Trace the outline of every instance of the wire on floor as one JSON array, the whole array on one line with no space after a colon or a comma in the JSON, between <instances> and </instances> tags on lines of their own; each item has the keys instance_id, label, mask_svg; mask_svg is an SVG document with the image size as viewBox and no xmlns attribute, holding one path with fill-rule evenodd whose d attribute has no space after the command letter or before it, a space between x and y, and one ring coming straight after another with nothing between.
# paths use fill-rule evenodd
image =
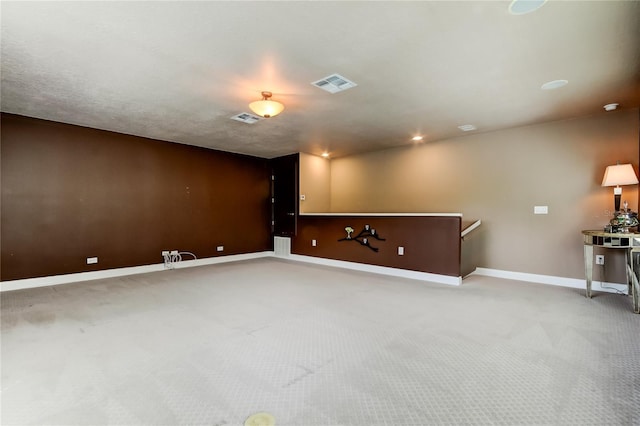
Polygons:
<instances>
[{"instance_id":1,"label":"wire on floor","mask_svg":"<svg viewBox=\"0 0 640 426\"><path fill-rule=\"evenodd\" d=\"M603 281L601 279L600 282L600 288L610 290L615 293L617 294L626 296L628 294L627 293L616 288L608 286L605 286ZM602 272L601 277L605 275L605 265L601 265L602 267Z\"/></svg>"},{"instance_id":2,"label":"wire on floor","mask_svg":"<svg viewBox=\"0 0 640 426\"><path fill-rule=\"evenodd\" d=\"M175 267L175 263L182 261L182 255L188 255L192 256L197 261L197 257L194 253L185 251L183 252L173 251L163 255L164 261L164 265L166 269L172 269Z\"/></svg>"}]
</instances>

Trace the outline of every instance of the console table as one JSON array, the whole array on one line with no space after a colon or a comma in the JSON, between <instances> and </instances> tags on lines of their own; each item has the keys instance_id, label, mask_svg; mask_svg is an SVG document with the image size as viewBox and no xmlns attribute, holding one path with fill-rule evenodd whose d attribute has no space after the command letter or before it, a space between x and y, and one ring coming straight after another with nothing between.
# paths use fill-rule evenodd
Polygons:
<instances>
[{"instance_id":1,"label":"console table","mask_svg":"<svg viewBox=\"0 0 640 426\"><path fill-rule=\"evenodd\" d=\"M591 298L592 294L593 262L593 246L617 249L624 249L626 257L626 272L628 284L628 293L632 296L633 302L633 309L635 313L640 314L640 285L638 279L638 274L640 270L635 266L638 262L640 255L640 233L613 233L596 230L582 230L584 242L584 252L586 283L586 297Z\"/></svg>"}]
</instances>

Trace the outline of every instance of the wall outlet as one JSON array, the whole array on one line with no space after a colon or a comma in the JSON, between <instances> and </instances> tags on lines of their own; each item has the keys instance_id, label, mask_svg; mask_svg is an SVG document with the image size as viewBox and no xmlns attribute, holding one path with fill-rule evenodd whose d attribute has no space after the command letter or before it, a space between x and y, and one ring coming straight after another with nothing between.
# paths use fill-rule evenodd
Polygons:
<instances>
[{"instance_id":1,"label":"wall outlet","mask_svg":"<svg viewBox=\"0 0 640 426\"><path fill-rule=\"evenodd\" d=\"M164 256L169 256L169 253L171 252L167 251L162 251L161 254L164 258Z\"/></svg>"},{"instance_id":2,"label":"wall outlet","mask_svg":"<svg viewBox=\"0 0 640 426\"><path fill-rule=\"evenodd\" d=\"M222 252L224 250L224 246L217 246L216 249L218 252Z\"/></svg>"},{"instance_id":3,"label":"wall outlet","mask_svg":"<svg viewBox=\"0 0 640 426\"><path fill-rule=\"evenodd\" d=\"M315 247L317 246L317 242L314 238L311 242L311 244L314 248Z\"/></svg>"},{"instance_id":4,"label":"wall outlet","mask_svg":"<svg viewBox=\"0 0 640 426\"><path fill-rule=\"evenodd\" d=\"M179 255L178 250L172 250L170 253L170 255L175 256Z\"/></svg>"},{"instance_id":5,"label":"wall outlet","mask_svg":"<svg viewBox=\"0 0 640 426\"><path fill-rule=\"evenodd\" d=\"M87 258L86 259L86 263L89 264L97 264L98 262L98 257L89 257Z\"/></svg>"},{"instance_id":6,"label":"wall outlet","mask_svg":"<svg viewBox=\"0 0 640 426\"><path fill-rule=\"evenodd\" d=\"M604 265L605 263L605 256L603 255L596 255L595 257L596 261L596 265Z\"/></svg>"},{"instance_id":7,"label":"wall outlet","mask_svg":"<svg viewBox=\"0 0 640 426\"><path fill-rule=\"evenodd\" d=\"M300 200L303 201L305 201L306 197L305 194L301 194L300 196Z\"/></svg>"},{"instance_id":8,"label":"wall outlet","mask_svg":"<svg viewBox=\"0 0 640 426\"><path fill-rule=\"evenodd\" d=\"M400 256L404 255L404 248L403 246L399 246L398 249L398 255Z\"/></svg>"}]
</instances>

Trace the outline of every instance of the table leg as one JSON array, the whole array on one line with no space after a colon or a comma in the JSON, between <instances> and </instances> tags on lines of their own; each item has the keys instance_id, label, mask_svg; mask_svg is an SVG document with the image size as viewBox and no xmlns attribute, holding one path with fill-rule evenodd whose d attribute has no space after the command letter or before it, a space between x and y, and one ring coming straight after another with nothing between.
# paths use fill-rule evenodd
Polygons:
<instances>
[{"instance_id":1,"label":"table leg","mask_svg":"<svg viewBox=\"0 0 640 426\"><path fill-rule=\"evenodd\" d=\"M584 244L584 261L585 265L586 287L586 298L592 298L591 290L592 286L593 268L593 245Z\"/></svg>"},{"instance_id":2,"label":"table leg","mask_svg":"<svg viewBox=\"0 0 640 426\"><path fill-rule=\"evenodd\" d=\"M635 279L634 286L632 290L633 306L634 311L636 314L640 314L640 287L639 283L637 279Z\"/></svg>"},{"instance_id":3,"label":"table leg","mask_svg":"<svg viewBox=\"0 0 640 426\"><path fill-rule=\"evenodd\" d=\"M638 255L640 255L638 252L630 251L631 263L631 284L630 293L632 297L633 303L633 309L635 314L640 314L640 284L637 276L635 272L633 254L635 253Z\"/></svg>"},{"instance_id":4,"label":"table leg","mask_svg":"<svg viewBox=\"0 0 640 426\"><path fill-rule=\"evenodd\" d=\"M632 294L632 289L633 281L632 277L634 274L634 270L632 250L630 247L626 252L625 257L627 265L626 271L627 283L628 285L627 294L630 295Z\"/></svg>"}]
</instances>

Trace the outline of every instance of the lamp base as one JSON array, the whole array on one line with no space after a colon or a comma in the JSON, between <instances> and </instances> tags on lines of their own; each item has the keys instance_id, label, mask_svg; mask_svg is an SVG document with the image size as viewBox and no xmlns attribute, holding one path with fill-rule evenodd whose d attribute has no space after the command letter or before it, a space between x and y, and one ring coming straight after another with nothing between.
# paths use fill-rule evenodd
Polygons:
<instances>
[{"instance_id":1,"label":"lamp base","mask_svg":"<svg viewBox=\"0 0 640 426\"><path fill-rule=\"evenodd\" d=\"M621 198L621 192L620 194L616 193L614 193L614 206L616 214L621 211L620 210Z\"/></svg>"},{"instance_id":2,"label":"lamp base","mask_svg":"<svg viewBox=\"0 0 640 426\"><path fill-rule=\"evenodd\" d=\"M624 233L635 232L637 228L640 223L638 219L638 213L632 211L627 208L625 202L625 209L621 211L618 210L614 215L614 217L606 228L605 226L605 231L617 233Z\"/></svg>"}]
</instances>

